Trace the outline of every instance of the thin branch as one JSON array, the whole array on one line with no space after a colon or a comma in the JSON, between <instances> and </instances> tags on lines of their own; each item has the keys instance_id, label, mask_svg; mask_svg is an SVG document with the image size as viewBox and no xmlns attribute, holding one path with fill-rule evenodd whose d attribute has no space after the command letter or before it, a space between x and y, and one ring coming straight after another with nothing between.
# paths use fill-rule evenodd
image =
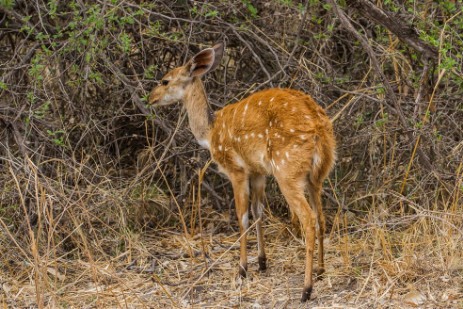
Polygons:
<instances>
[{"instance_id":1,"label":"thin branch","mask_svg":"<svg viewBox=\"0 0 463 309\"><path fill-rule=\"evenodd\" d=\"M393 16L391 13L381 9L368 0L347 0L346 3L349 7L353 7L363 16L372 21L385 27L394 34L402 41L406 43L411 47L422 54L425 60L432 60L437 59L438 55L437 49L420 39L414 28L408 25L397 16Z\"/></svg>"}]
</instances>

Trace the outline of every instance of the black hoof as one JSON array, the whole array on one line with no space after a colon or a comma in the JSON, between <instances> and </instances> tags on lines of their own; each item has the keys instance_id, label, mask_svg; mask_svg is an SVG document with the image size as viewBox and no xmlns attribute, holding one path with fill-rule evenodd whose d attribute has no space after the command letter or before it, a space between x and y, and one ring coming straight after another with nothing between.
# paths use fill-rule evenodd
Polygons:
<instances>
[{"instance_id":1,"label":"black hoof","mask_svg":"<svg viewBox=\"0 0 463 309\"><path fill-rule=\"evenodd\" d=\"M266 257L258 257L259 271L265 271L267 269L266 262Z\"/></svg>"},{"instance_id":2,"label":"black hoof","mask_svg":"<svg viewBox=\"0 0 463 309\"><path fill-rule=\"evenodd\" d=\"M239 274L241 278L246 278L247 268L246 266L244 267L240 265L239 268Z\"/></svg>"},{"instance_id":3,"label":"black hoof","mask_svg":"<svg viewBox=\"0 0 463 309\"><path fill-rule=\"evenodd\" d=\"M309 300L311 295L312 289L312 287L307 287L309 288L304 288L301 299L301 302L305 302Z\"/></svg>"}]
</instances>

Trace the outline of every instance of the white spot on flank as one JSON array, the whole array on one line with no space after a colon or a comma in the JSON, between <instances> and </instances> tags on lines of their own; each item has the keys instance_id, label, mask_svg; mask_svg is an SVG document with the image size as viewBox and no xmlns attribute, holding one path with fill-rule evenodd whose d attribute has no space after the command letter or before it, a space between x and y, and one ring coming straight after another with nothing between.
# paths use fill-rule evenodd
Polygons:
<instances>
[{"instance_id":1,"label":"white spot on flank","mask_svg":"<svg viewBox=\"0 0 463 309\"><path fill-rule=\"evenodd\" d=\"M223 148L221 144L218 146L218 150L221 151L223 150Z\"/></svg>"},{"instance_id":2,"label":"white spot on flank","mask_svg":"<svg viewBox=\"0 0 463 309\"><path fill-rule=\"evenodd\" d=\"M268 135L269 131L267 127L265 130L265 134Z\"/></svg>"},{"instance_id":3,"label":"white spot on flank","mask_svg":"<svg viewBox=\"0 0 463 309\"><path fill-rule=\"evenodd\" d=\"M245 113L246 112L248 108L248 104L247 102L244 108Z\"/></svg>"},{"instance_id":4,"label":"white spot on flank","mask_svg":"<svg viewBox=\"0 0 463 309\"><path fill-rule=\"evenodd\" d=\"M269 122L269 127L272 127L272 121Z\"/></svg>"},{"instance_id":5,"label":"white spot on flank","mask_svg":"<svg viewBox=\"0 0 463 309\"><path fill-rule=\"evenodd\" d=\"M306 115L304 115L304 118L309 120L312 118L310 116Z\"/></svg>"},{"instance_id":6,"label":"white spot on flank","mask_svg":"<svg viewBox=\"0 0 463 309\"><path fill-rule=\"evenodd\" d=\"M251 134L252 139L253 138L255 137L255 133L253 131Z\"/></svg>"},{"instance_id":7,"label":"white spot on flank","mask_svg":"<svg viewBox=\"0 0 463 309\"><path fill-rule=\"evenodd\" d=\"M248 139L248 135L247 134L243 137L246 139Z\"/></svg>"},{"instance_id":8,"label":"white spot on flank","mask_svg":"<svg viewBox=\"0 0 463 309\"><path fill-rule=\"evenodd\" d=\"M259 107L262 103L262 101L259 101L258 103Z\"/></svg>"},{"instance_id":9,"label":"white spot on flank","mask_svg":"<svg viewBox=\"0 0 463 309\"><path fill-rule=\"evenodd\" d=\"M259 133L258 136L258 137L262 139L263 138L263 134Z\"/></svg>"},{"instance_id":10,"label":"white spot on flank","mask_svg":"<svg viewBox=\"0 0 463 309\"><path fill-rule=\"evenodd\" d=\"M285 160L283 158L281 161L281 165L284 165L285 164Z\"/></svg>"},{"instance_id":11,"label":"white spot on flank","mask_svg":"<svg viewBox=\"0 0 463 309\"><path fill-rule=\"evenodd\" d=\"M223 122L222 125L223 128L227 127L225 126L225 122Z\"/></svg>"},{"instance_id":12,"label":"white spot on flank","mask_svg":"<svg viewBox=\"0 0 463 309\"><path fill-rule=\"evenodd\" d=\"M288 160L289 158L289 154L286 150L285 155Z\"/></svg>"},{"instance_id":13,"label":"white spot on flank","mask_svg":"<svg viewBox=\"0 0 463 309\"><path fill-rule=\"evenodd\" d=\"M273 102L274 101L274 97L273 96L270 100L270 102Z\"/></svg>"},{"instance_id":14,"label":"white spot on flank","mask_svg":"<svg viewBox=\"0 0 463 309\"><path fill-rule=\"evenodd\" d=\"M292 133L296 132L295 131L295 130L291 128L290 131Z\"/></svg>"},{"instance_id":15,"label":"white spot on flank","mask_svg":"<svg viewBox=\"0 0 463 309\"><path fill-rule=\"evenodd\" d=\"M282 105L285 107L286 107L288 103L286 102Z\"/></svg>"},{"instance_id":16,"label":"white spot on flank","mask_svg":"<svg viewBox=\"0 0 463 309\"><path fill-rule=\"evenodd\" d=\"M306 140L306 136L304 135L300 135L300 139L305 140Z\"/></svg>"},{"instance_id":17,"label":"white spot on flank","mask_svg":"<svg viewBox=\"0 0 463 309\"><path fill-rule=\"evenodd\" d=\"M280 154L280 152L278 151L276 151L276 156L279 156Z\"/></svg>"}]
</instances>

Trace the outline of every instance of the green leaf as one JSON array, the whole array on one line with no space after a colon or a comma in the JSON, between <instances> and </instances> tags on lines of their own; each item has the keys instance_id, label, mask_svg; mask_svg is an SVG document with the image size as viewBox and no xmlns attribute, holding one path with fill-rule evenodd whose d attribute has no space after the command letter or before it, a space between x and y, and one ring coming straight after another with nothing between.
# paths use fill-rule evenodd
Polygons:
<instances>
[{"instance_id":1,"label":"green leaf","mask_svg":"<svg viewBox=\"0 0 463 309\"><path fill-rule=\"evenodd\" d=\"M119 39L121 43L121 49L126 53L127 53L131 50L132 42L131 38L127 33L123 32L119 35Z\"/></svg>"},{"instance_id":2,"label":"green leaf","mask_svg":"<svg viewBox=\"0 0 463 309\"><path fill-rule=\"evenodd\" d=\"M47 4L49 8L49 12L50 16L52 19L56 18L56 14L58 5L57 0L49 0Z\"/></svg>"},{"instance_id":3,"label":"green leaf","mask_svg":"<svg viewBox=\"0 0 463 309\"><path fill-rule=\"evenodd\" d=\"M330 11L332 7L331 4L325 3L324 5L323 3L323 7L326 11Z\"/></svg>"},{"instance_id":4,"label":"green leaf","mask_svg":"<svg viewBox=\"0 0 463 309\"><path fill-rule=\"evenodd\" d=\"M13 9L13 8L15 4L15 0L0 0L0 7L2 7L8 9Z\"/></svg>"},{"instance_id":5,"label":"green leaf","mask_svg":"<svg viewBox=\"0 0 463 309\"><path fill-rule=\"evenodd\" d=\"M206 12L205 17L211 17L213 18L218 16L218 11L216 10L208 10L210 11Z\"/></svg>"},{"instance_id":6,"label":"green leaf","mask_svg":"<svg viewBox=\"0 0 463 309\"><path fill-rule=\"evenodd\" d=\"M248 11L253 18L256 18L257 16L258 11L256 7L249 1L251 0L242 0L242 2L246 7Z\"/></svg>"},{"instance_id":7,"label":"green leaf","mask_svg":"<svg viewBox=\"0 0 463 309\"><path fill-rule=\"evenodd\" d=\"M99 72L92 72L94 71L90 72L89 77L90 80L95 82L99 85L103 84L103 77L101 73Z\"/></svg>"},{"instance_id":8,"label":"green leaf","mask_svg":"<svg viewBox=\"0 0 463 309\"><path fill-rule=\"evenodd\" d=\"M144 77L147 79L153 79L155 76L155 72L158 68L158 66L156 65L150 65L149 67L145 69L144 73Z\"/></svg>"}]
</instances>

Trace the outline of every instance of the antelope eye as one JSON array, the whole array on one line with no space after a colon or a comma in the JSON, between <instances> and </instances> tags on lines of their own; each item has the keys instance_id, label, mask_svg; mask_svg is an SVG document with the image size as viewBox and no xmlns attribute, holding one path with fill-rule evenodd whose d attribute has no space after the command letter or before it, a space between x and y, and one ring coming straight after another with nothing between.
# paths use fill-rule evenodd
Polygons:
<instances>
[{"instance_id":1,"label":"antelope eye","mask_svg":"<svg viewBox=\"0 0 463 309\"><path fill-rule=\"evenodd\" d=\"M162 80L161 83L161 85L166 86L168 85L169 81L167 80Z\"/></svg>"}]
</instances>

